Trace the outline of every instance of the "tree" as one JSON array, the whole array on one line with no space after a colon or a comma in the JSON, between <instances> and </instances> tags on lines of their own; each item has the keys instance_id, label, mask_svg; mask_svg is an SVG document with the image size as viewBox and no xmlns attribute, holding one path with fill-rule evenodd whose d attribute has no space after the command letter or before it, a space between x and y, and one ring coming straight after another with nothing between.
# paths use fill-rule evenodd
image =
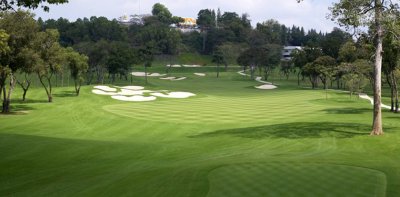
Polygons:
<instances>
[{"instance_id":1,"label":"tree","mask_svg":"<svg viewBox=\"0 0 400 197\"><path fill-rule=\"evenodd\" d=\"M356 28L361 27L371 27L369 30L375 38L375 52L374 75L374 99L373 122L371 135L381 135L384 133L382 127L381 97L381 84L382 62L383 48L384 26L385 19L389 19L388 14L393 13L392 11L397 11L398 9L397 3L393 3L392 1L376 0L371 1L369 0L360 0L356 1L346 0L341 0L339 3L335 3L331 9L332 13L332 18L336 19L339 23L348 27L352 27Z\"/></svg>"},{"instance_id":2,"label":"tree","mask_svg":"<svg viewBox=\"0 0 400 197\"><path fill-rule=\"evenodd\" d=\"M0 98L2 93L3 93L3 103L2 112L5 113L9 112L9 106L10 98L11 97L7 96L6 89L6 81L7 77L11 74L11 70L7 64L6 66L6 63L2 61L0 67L0 75L1 79L0 84ZM10 51L10 47L8 45L9 36L4 30L0 30L0 56L3 61L3 57L7 55ZM13 80L12 77L14 76L11 76L10 87L10 91L13 84Z\"/></svg>"},{"instance_id":3,"label":"tree","mask_svg":"<svg viewBox=\"0 0 400 197\"><path fill-rule=\"evenodd\" d=\"M147 85L148 80L147 79L147 68L151 66L154 59L154 54L151 46L144 46L138 50L138 63L143 63L144 67L145 75L145 82Z\"/></svg>"},{"instance_id":4,"label":"tree","mask_svg":"<svg viewBox=\"0 0 400 197\"><path fill-rule=\"evenodd\" d=\"M71 76L74 80L75 91L77 96L79 96L81 85L83 83L85 74L87 71L89 67L88 62L88 58L86 55L82 55L75 51L71 48L70 47L65 50L66 56L66 64L67 64L71 74Z\"/></svg>"},{"instance_id":5,"label":"tree","mask_svg":"<svg viewBox=\"0 0 400 197\"><path fill-rule=\"evenodd\" d=\"M201 28L202 32L202 39L203 37L202 46L202 52L205 53L206 51L207 33L209 29L215 26L216 18L215 14L212 10L208 9L203 9L198 12L197 23Z\"/></svg>"},{"instance_id":6,"label":"tree","mask_svg":"<svg viewBox=\"0 0 400 197\"><path fill-rule=\"evenodd\" d=\"M332 77L333 79L335 72L336 74L336 61L333 57L329 56L320 56L322 57L318 57L313 63L316 65L317 69L318 74L319 72L319 77L321 80L324 86L324 89L327 89L328 85L327 84L328 81L332 81Z\"/></svg>"},{"instance_id":7,"label":"tree","mask_svg":"<svg viewBox=\"0 0 400 197\"><path fill-rule=\"evenodd\" d=\"M2 12L0 15L1 18L0 23L0 29L3 29L9 36L8 42L7 44L10 50L5 54L3 53L1 60L2 69L2 73L0 77L0 84L3 94L3 104L2 111L5 113L9 112L9 108L11 100L11 96L15 87L16 83L16 74L19 70L25 66L24 61L21 61L21 54L23 54L23 49L29 48L32 41L35 38L38 27L36 22L33 18L33 15L28 12L19 10L15 12ZM10 80L9 84L9 88L7 92L6 87L6 82L8 78Z\"/></svg>"},{"instance_id":8,"label":"tree","mask_svg":"<svg viewBox=\"0 0 400 197\"><path fill-rule=\"evenodd\" d=\"M339 55L339 51L342 45L348 41L352 40L351 39L351 35L345 32L338 28L334 28L332 32L328 33L324 38L321 43L321 47L325 55L328 55L336 59L337 59Z\"/></svg>"},{"instance_id":9,"label":"tree","mask_svg":"<svg viewBox=\"0 0 400 197\"><path fill-rule=\"evenodd\" d=\"M49 7L47 5L43 5L44 3L53 4L61 4L66 3L69 1L67 0L1 0L0 3L0 9L3 11L9 10L13 10L14 8L14 6L23 7L31 9L35 9L41 6L41 8L45 11L49 11Z\"/></svg>"},{"instance_id":10,"label":"tree","mask_svg":"<svg viewBox=\"0 0 400 197\"><path fill-rule=\"evenodd\" d=\"M217 78L219 78L220 66L220 64L224 64L226 62L222 53L220 50L216 50L213 55L212 58L212 62L216 63L217 65Z\"/></svg>"},{"instance_id":11,"label":"tree","mask_svg":"<svg viewBox=\"0 0 400 197\"><path fill-rule=\"evenodd\" d=\"M41 59L39 54L34 50L31 48L23 48L20 54L19 52L17 59L18 57L23 65L24 65L20 70L21 74L25 77L22 80L17 78L17 82L23 90L22 101L25 101L27 93L30 87L32 82L31 75L34 71L35 67L43 63Z\"/></svg>"},{"instance_id":12,"label":"tree","mask_svg":"<svg viewBox=\"0 0 400 197\"><path fill-rule=\"evenodd\" d=\"M169 25L170 24L173 22L172 19L172 15L168 8L164 6L164 5L160 3L157 3L153 5L152 11L152 15L156 17L161 22Z\"/></svg>"},{"instance_id":13,"label":"tree","mask_svg":"<svg viewBox=\"0 0 400 197\"><path fill-rule=\"evenodd\" d=\"M110 47L110 53L108 58L107 65L108 71L111 76L112 81L110 82L114 83L115 79L115 75L119 74L121 78L123 75L127 81L127 74L129 70L130 64L133 63L132 57L133 53L133 52L128 44L119 42L113 42Z\"/></svg>"},{"instance_id":14,"label":"tree","mask_svg":"<svg viewBox=\"0 0 400 197\"><path fill-rule=\"evenodd\" d=\"M44 88L48 97L48 102L53 102L52 89L52 79L55 74L59 73L62 69L62 65L65 59L65 52L58 42L59 34L57 30L53 29L48 29L44 32L39 32L35 41L35 48L39 53L42 60L42 64L36 66L35 71L38 77L40 82Z\"/></svg>"},{"instance_id":15,"label":"tree","mask_svg":"<svg viewBox=\"0 0 400 197\"><path fill-rule=\"evenodd\" d=\"M387 35L386 35L383 42L384 42L384 50L385 52L383 56L383 71L386 76L386 79L389 86L391 90L391 111L394 112L398 112L399 110L399 106L398 89L397 82L396 71L399 67L400 53L399 41L396 39L394 35L389 34Z\"/></svg>"},{"instance_id":16,"label":"tree","mask_svg":"<svg viewBox=\"0 0 400 197\"><path fill-rule=\"evenodd\" d=\"M95 43L91 42L86 42L78 43L80 44L74 46L75 49L81 53L84 54L89 57L89 68L87 74L87 84L91 84L94 77L96 77L96 83L99 84L103 84L104 82L104 76L106 72L108 59L109 58L110 50L111 47L109 42L105 40L101 40Z\"/></svg>"}]
</instances>

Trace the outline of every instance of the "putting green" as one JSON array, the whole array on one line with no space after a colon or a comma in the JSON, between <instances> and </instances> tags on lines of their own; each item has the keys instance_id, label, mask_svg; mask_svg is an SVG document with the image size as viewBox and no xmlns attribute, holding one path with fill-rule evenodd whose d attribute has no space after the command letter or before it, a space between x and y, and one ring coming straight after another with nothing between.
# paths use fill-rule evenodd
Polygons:
<instances>
[{"instance_id":1,"label":"putting green","mask_svg":"<svg viewBox=\"0 0 400 197\"><path fill-rule=\"evenodd\" d=\"M381 197L385 196L386 188L386 175L380 171L357 167L341 165L318 164L308 163L258 163L256 164L247 164L223 166L212 171L208 177L210 181L210 189L207 196L211 197L226 196L234 197L245 196L249 197L256 196L330 196L352 197L357 196L370 196Z\"/></svg>"},{"instance_id":2,"label":"putting green","mask_svg":"<svg viewBox=\"0 0 400 197\"><path fill-rule=\"evenodd\" d=\"M177 99L173 101L165 100L144 104L140 103L107 105L103 107L104 110L119 115L141 120L148 120L166 122L195 123L221 124L232 123L239 123L264 124L270 122L267 118L260 118L274 116L274 123L278 120L288 120L306 115L312 116L311 111L322 109L320 106L310 103L307 97L299 91L291 93L298 98L295 102L286 103L279 103L282 99L280 94L272 95L267 98L259 96L254 97L232 97L210 96L199 98L181 99ZM276 114L275 112L281 110L287 113Z\"/></svg>"}]
</instances>

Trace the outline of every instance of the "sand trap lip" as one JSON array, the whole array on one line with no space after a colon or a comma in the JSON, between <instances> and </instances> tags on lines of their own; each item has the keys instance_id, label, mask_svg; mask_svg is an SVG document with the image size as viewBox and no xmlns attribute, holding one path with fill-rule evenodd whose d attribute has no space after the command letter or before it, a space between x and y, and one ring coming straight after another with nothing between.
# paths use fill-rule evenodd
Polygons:
<instances>
[{"instance_id":1,"label":"sand trap lip","mask_svg":"<svg viewBox=\"0 0 400 197\"><path fill-rule=\"evenodd\" d=\"M183 65L183 67L187 67L191 68L198 67L202 67L199 65Z\"/></svg>"},{"instance_id":2,"label":"sand trap lip","mask_svg":"<svg viewBox=\"0 0 400 197\"><path fill-rule=\"evenodd\" d=\"M100 95L107 95L109 96L112 95L110 96L117 95L119 94L115 92L108 92L101 90L96 89L92 90L92 93Z\"/></svg>"},{"instance_id":3,"label":"sand trap lip","mask_svg":"<svg viewBox=\"0 0 400 197\"><path fill-rule=\"evenodd\" d=\"M109 92L115 92L118 90L116 88L112 88L108 86L102 86L104 85L100 86L94 86L94 88L104 91Z\"/></svg>"},{"instance_id":4,"label":"sand trap lip","mask_svg":"<svg viewBox=\"0 0 400 197\"><path fill-rule=\"evenodd\" d=\"M370 97L366 94L359 94L359 97L363 99L369 100L372 105L374 105L374 101L373 98ZM381 103L381 107L387 109L391 109L391 106L385 105Z\"/></svg>"},{"instance_id":5,"label":"sand trap lip","mask_svg":"<svg viewBox=\"0 0 400 197\"><path fill-rule=\"evenodd\" d=\"M173 77L163 77L165 78L161 78L159 79L166 80L177 81L186 79L186 77L179 77L181 78Z\"/></svg>"},{"instance_id":6,"label":"sand trap lip","mask_svg":"<svg viewBox=\"0 0 400 197\"><path fill-rule=\"evenodd\" d=\"M160 93L151 93L151 95L159 97L168 98L187 98L193 96L195 96L195 94L188 92L171 92L166 94Z\"/></svg>"},{"instance_id":7,"label":"sand trap lip","mask_svg":"<svg viewBox=\"0 0 400 197\"><path fill-rule=\"evenodd\" d=\"M204 76L203 77L207 75L204 73L194 73L194 75L200 76Z\"/></svg>"},{"instance_id":8,"label":"sand trap lip","mask_svg":"<svg viewBox=\"0 0 400 197\"><path fill-rule=\"evenodd\" d=\"M255 88L259 89L268 90L275 89L278 87L273 85L267 84L265 84L260 86L255 86Z\"/></svg>"},{"instance_id":9,"label":"sand trap lip","mask_svg":"<svg viewBox=\"0 0 400 197\"><path fill-rule=\"evenodd\" d=\"M142 90L145 88L142 86L123 86L121 87L117 86L113 86L115 87L123 89L132 90Z\"/></svg>"},{"instance_id":10,"label":"sand trap lip","mask_svg":"<svg viewBox=\"0 0 400 197\"><path fill-rule=\"evenodd\" d=\"M150 77L157 77L164 76L167 74L153 73L147 73L147 76ZM133 76L144 77L146 76L146 73L144 72L133 72L131 73Z\"/></svg>"},{"instance_id":11,"label":"sand trap lip","mask_svg":"<svg viewBox=\"0 0 400 197\"><path fill-rule=\"evenodd\" d=\"M156 97L152 96L144 97L146 96L141 96L137 95L128 97L129 96L125 96L117 95L116 96L112 96L112 98L117 100L124 101L142 102L147 101L151 101L156 100Z\"/></svg>"}]
</instances>

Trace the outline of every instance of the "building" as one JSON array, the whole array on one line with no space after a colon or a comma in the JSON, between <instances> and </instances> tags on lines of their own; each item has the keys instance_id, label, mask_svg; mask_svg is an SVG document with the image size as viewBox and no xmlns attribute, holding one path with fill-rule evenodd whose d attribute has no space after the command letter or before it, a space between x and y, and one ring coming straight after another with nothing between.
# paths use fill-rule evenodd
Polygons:
<instances>
[{"instance_id":1,"label":"building","mask_svg":"<svg viewBox=\"0 0 400 197\"><path fill-rule=\"evenodd\" d=\"M182 18L183 20L184 21L177 24L171 26L177 29L183 33L189 33L195 31L200 32L200 30L197 24L197 20L195 18L183 17Z\"/></svg>"},{"instance_id":2,"label":"building","mask_svg":"<svg viewBox=\"0 0 400 197\"><path fill-rule=\"evenodd\" d=\"M292 52L296 50L302 50L303 48L304 47L296 46L284 46L283 50L282 51L282 60L291 60L292 58Z\"/></svg>"},{"instance_id":3,"label":"building","mask_svg":"<svg viewBox=\"0 0 400 197\"><path fill-rule=\"evenodd\" d=\"M151 16L150 14L146 14L136 15L138 14L133 15L129 15L129 16L125 14L117 19L120 24L127 25L134 25L132 24L143 25L144 23L144 19L147 17Z\"/></svg>"}]
</instances>

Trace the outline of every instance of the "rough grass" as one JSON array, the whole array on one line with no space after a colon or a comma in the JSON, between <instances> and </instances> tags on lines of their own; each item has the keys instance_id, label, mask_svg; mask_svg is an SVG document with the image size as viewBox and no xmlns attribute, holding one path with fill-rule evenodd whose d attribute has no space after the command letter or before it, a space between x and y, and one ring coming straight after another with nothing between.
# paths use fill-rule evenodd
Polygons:
<instances>
[{"instance_id":1,"label":"rough grass","mask_svg":"<svg viewBox=\"0 0 400 197\"><path fill-rule=\"evenodd\" d=\"M224 72L218 80L212 72L203 78L191 74L198 71L179 72L179 76L188 76L186 81L165 81L150 77L147 89L189 91L198 95L188 99L159 99L154 102L133 103L114 100L107 96L95 95L91 93L92 86L84 86L79 97L72 95L72 87L56 88L54 103L48 104L44 90L38 87L28 92L28 102L13 102L14 115L0 115L0 196L181 196L398 196L400 185L400 128L399 115L385 111L383 115L386 134L377 138L369 136L372 112L369 102L349 97L346 93L328 91L328 100L325 91L298 88L295 81L275 80L280 86L275 90L259 90L254 88L258 83L232 72ZM144 85L144 80L135 76L134 85ZM14 98L18 98L21 92L17 91ZM129 84L119 80L118 85Z\"/></svg>"}]
</instances>

